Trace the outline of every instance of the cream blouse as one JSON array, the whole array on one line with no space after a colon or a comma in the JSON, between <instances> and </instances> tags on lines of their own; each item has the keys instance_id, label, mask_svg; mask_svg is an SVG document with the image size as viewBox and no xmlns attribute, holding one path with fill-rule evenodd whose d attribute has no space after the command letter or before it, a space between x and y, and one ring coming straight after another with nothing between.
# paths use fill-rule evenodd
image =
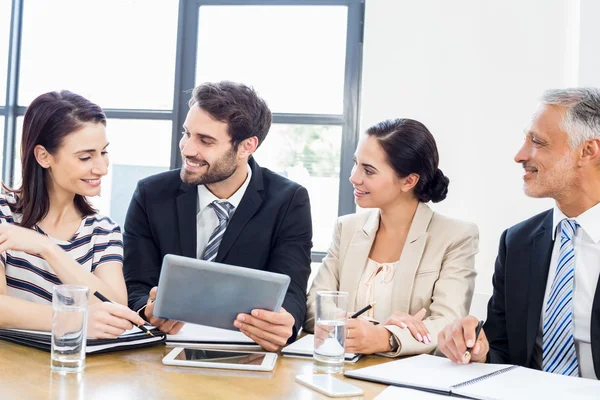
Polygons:
<instances>
[{"instance_id":1,"label":"cream blouse","mask_svg":"<svg viewBox=\"0 0 600 400\"><path fill-rule=\"evenodd\" d=\"M356 302L353 306L355 311L359 310L372 302L376 302L375 306L363 315L372 319L382 322L390 316L394 311L392 308L392 294L394 274L399 261L392 263L380 263L368 258L367 263L362 275L357 291Z\"/></svg>"}]
</instances>

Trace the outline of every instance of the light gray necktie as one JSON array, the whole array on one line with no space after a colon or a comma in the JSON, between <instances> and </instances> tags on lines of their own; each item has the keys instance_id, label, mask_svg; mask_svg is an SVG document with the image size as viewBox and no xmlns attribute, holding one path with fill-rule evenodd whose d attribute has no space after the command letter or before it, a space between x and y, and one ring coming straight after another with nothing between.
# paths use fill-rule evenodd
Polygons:
<instances>
[{"instance_id":1,"label":"light gray necktie","mask_svg":"<svg viewBox=\"0 0 600 400\"><path fill-rule=\"evenodd\" d=\"M208 206L212 207L218 218L219 222L218 226L214 229L204 250L202 257L203 260L214 261L217 255L219 247L231 216L235 208L228 202L219 202L215 200Z\"/></svg>"}]
</instances>

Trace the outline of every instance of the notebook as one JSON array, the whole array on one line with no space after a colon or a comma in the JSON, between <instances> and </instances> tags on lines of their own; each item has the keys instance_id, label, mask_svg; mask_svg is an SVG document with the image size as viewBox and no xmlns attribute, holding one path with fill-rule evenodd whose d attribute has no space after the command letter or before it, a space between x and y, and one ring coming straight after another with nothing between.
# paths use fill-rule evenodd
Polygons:
<instances>
[{"instance_id":1,"label":"notebook","mask_svg":"<svg viewBox=\"0 0 600 400\"><path fill-rule=\"evenodd\" d=\"M313 354L314 346L314 335L308 334L295 342L285 347L281 351L281 355L289 357L312 358ZM345 363L354 363L358 361L362 356L361 354L349 353L345 353Z\"/></svg>"},{"instance_id":2,"label":"notebook","mask_svg":"<svg viewBox=\"0 0 600 400\"><path fill-rule=\"evenodd\" d=\"M199 347L197 346L216 348L234 348L239 349L241 348L251 350L261 349L261 347L248 337L241 332L195 324L185 324L178 334L172 335L167 335L166 342L167 346L192 347Z\"/></svg>"},{"instance_id":3,"label":"notebook","mask_svg":"<svg viewBox=\"0 0 600 400\"><path fill-rule=\"evenodd\" d=\"M561 376L512 365L488 364L473 363L465 365L458 365L445 358L428 355L420 355L387 363L345 372L344 376L380 383L417 389L439 394L452 395L481 400L522 400L535 398L546 399L564 399L568 398L587 399L599 399L600 381L589 379Z\"/></svg>"},{"instance_id":4,"label":"notebook","mask_svg":"<svg viewBox=\"0 0 600 400\"><path fill-rule=\"evenodd\" d=\"M446 395L437 394L429 392L409 388L394 386L389 386L378 395L373 400L401 400L405 399L414 400L440 400L447 399Z\"/></svg>"},{"instance_id":5,"label":"notebook","mask_svg":"<svg viewBox=\"0 0 600 400\"><path fill-rule=\"evenodd\" d=\"M89 354L132 349L151 346L165 342L166 335L155 328L149 329L155 336L153 337L143 332L139 328L135 327L127 331L117 339L94 339L88 338L86 344L86 353ZM0 339L46 351L51 351L51 332L11 329L0 329Z\"/></svg>"}]
</instances>

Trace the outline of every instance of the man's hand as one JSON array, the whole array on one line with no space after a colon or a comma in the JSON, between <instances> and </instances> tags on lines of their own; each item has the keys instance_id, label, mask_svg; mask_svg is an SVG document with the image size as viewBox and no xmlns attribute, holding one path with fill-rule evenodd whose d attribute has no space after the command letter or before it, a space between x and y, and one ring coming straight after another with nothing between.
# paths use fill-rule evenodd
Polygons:
<instances>
[{"instance_id":1,"label":"man's hand","mask_svg":"<svg viewBox=\"0 0 600 400\"><path fill-rule=\"evenodd\" d=\"M293 332L293 328L295 321L294 317L282 308L279 312L274 312L263 310L252 310L251 315L240 313L234 322L234 326L266 350L272 352L276 352L286 345Z\"/></svg>"},{"instance_id":2,"label":"man's hand","mask_svg":"<svg viewBox=\"0 0 600 400\"><path fill-rule=\"evenodd\" d=\"M438 335L438 347L449 359L458 364L465 364L471 362L485 362L489 351L489 343L482 328L476 342L475 341L475 334L478 323L478 319L472 316L467 316L454 322L445 327ZM471 355L466 354L467 347L472 347Z\"/></svg>"},{"instance_id":3,"label":"man's hand","mask_svg":"<svg viewBox=\"0 0 600 400\"><path fill-rule=\"evenodd\" d=\"M347 353L368 354L390 351L390 347L389 338L391 334L387 329L382 326L377 326L363 318L347 319L347 334L345 348Z\"/></svg>"},{"instance_id":4,"label":"man's hand","mask_svg":"<svg viewBox=\"0 0 600 400\"><path fill-rule=\"evenodd\" d=\"M150 292L148 300L144 310L143 311L145 318L149 323L157 328L162 332L169 334L177 334L185 324L182 322L174 321L165 319L157 318L153 315L154 301L156 298L157 291L157 287L153 287Z\"/></svg>"}]
</instances>

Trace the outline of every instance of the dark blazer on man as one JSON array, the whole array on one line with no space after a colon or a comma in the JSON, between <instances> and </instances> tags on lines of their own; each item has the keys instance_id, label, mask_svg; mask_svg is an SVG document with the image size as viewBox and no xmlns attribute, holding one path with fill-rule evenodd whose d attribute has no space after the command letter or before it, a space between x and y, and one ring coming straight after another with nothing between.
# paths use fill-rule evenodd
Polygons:
<instances>
[{"instance_id":1,"label":"dark blazer on man","mask_svg":"<svg viewBox=\"0 0 600 400\"><path fill-rule=\"evenodd\" d=\"M259 167L252 157L249 163L252 170L252 175L248 186L226 229L215 261L228 264L286 274L292 279L282 306L295 318L294 338L305 319L307 283L310 272L312 233L310 205L307 189L265 168ZM128 210L124 227L124 271L129 297L129 306L134 310L141 308L147 301L150 289L158 284L162 260L167 253L196 258L196 252L198 193L197 186L182 183L179 169L155 175L141 180L138 184Z\"/></svg>"},{"instance_id":2,"label":"dark blazer on man","mask_svg":"<svg viewBox=\"0 0 600 400\"><path fill-rule=\"evenodd\" d=\"M488 362L495 363L514 364L527 367L537 368L534 362L534 348L541 316L554 242L552 238L553 220L553 210L548 210L516 225L505 231L501 236L493 281L493 294L489 302L487 320L483 327L490 344ZM597 284L593 304L591 320L591 344L594 368L596 375L600 380L600 285Z\"/></svg>"}]
</instances>

